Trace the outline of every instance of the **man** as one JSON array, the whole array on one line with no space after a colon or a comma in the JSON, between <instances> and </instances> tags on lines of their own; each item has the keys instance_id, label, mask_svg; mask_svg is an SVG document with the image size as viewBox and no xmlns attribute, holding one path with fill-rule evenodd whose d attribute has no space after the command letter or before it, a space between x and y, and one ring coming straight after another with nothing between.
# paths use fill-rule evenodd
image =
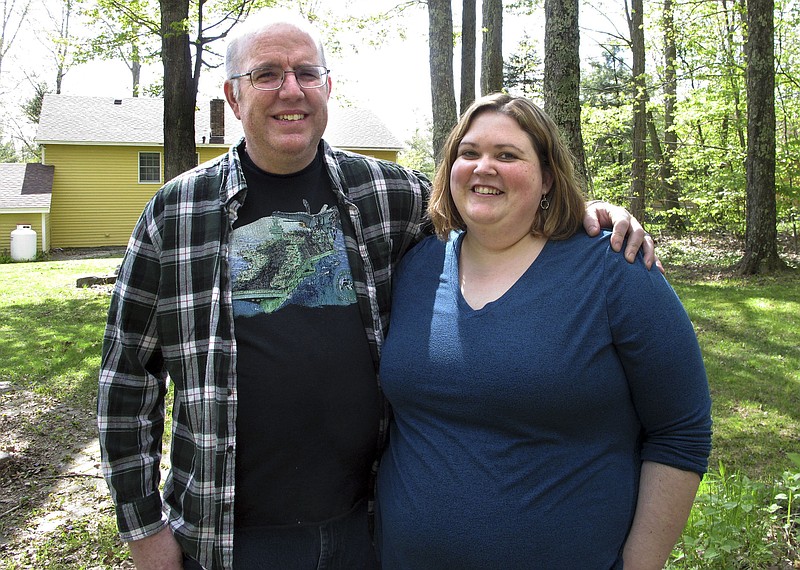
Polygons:
<instances>
[{"instance_id":1,"label":"man","mask_svg":"<svg viewBox=\"0 0 800 570\"><path fill-rule=\"evenodd\" d=\"M226 56L225 96L243 126L246 137L226 154L167 183L148 204L133 233L110 305L99 383L98 414L104 474L112 492L120 530L138 568L317 568L373 568L375 563L367 523L367 506L377 457L385 441L386 409L375 377L380 347L388 327L392 272L398 260L425 234L421 222L430 182L424 176L396 165L336 150L323 141L331 84L321 43L305 23L267 18L263 13L250 18L230 44ZM174 390L170 470L161 496L159 476L168 377ZM611 210L618 219L618 245L629 224L634 227L627 253L632 258L645 233L623 210L600 206L601 220L587 216L589 230L597 231ZM647 258L652 263L652 241L647 241Z\"/></svg>"}]
</instances>

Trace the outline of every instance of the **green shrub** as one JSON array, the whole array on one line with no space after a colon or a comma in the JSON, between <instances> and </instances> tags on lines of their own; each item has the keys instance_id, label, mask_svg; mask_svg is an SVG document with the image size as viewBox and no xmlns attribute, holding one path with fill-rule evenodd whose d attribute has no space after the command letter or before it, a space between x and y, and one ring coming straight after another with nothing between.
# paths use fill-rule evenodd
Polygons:
<instances>
[{"instance_id":1,"label":"green shrub","mask_svg":"<svg viewBox=\"0 0 800 570\"><path fill-rule=\"evenodd\" d=\"M795 466L792 470L784 472L783 477L772 484L757 483L740 472L728 473L721 462L718 471L709 471L702 482L688 522L681 538L674 550L667 568L720 570L774 568L777 560L796 561L800 555L798 551L799 537L798 496L800 492L800 454L788 454Z\"/></svg>"}]
</instances>

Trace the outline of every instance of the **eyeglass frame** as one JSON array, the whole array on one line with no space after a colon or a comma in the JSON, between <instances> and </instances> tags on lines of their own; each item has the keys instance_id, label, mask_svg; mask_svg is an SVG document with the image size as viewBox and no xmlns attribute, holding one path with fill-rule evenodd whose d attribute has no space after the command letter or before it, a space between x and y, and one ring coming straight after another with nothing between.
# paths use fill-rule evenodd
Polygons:
<instances>
[{"instance_id":1,"label":"eyeglass frame","mask_svg":"<svg viewBox=\"0 0 800 570\"><path fill-rule=\"evenodd\" d=\"M330 73L330 69L322 65L301 65L294 69L287 70L281 69L282 76L280 83L277 87L267 88L256 86L253 80L252 74L258 71L274 67L278 69L278 66L263 66L255 68L247 72L235 74L229 77L231 81L238 78L249 77L252 88L262 91L277 91L284 85L287 73L293 73L297 79L296 70L303 68L313 68L325 70L320 73L321 84L313 87L307 87L303 86L298 82L298 86L302 89L318 89L324 86L327 82L327 77Z\"/></svg>"}]
</instances>

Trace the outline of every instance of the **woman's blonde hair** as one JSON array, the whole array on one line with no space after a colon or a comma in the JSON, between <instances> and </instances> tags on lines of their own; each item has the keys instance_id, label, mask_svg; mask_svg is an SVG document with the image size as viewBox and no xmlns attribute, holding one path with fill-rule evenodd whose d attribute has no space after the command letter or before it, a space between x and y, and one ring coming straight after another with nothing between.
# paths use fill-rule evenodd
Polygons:
<instances>
[{"instance_id":1,"label":"woman's blonde hair","mask_svg":"<svg viewBox=\"0 0 800 570\"><path fill-rule=\"evenodd\" d=\"M542 173L551 175L553 180L547 199L550 204L548 210L538 209L532 221L531 232L534 236L552 239L567 239L581 227L585 211L585 203L581 185L576 175L572 155L562 138L558 128L551 118L528 99L497 93L478 99L470 106L450 133L442 150L442 162L435 175L432 192L428 207L428 215L439 238L446 240L449 233L454 230L463 230L467 228L456 208L451 194L450 177L453 165L458 155L458 148L477 115L487 112L496 112L511 117L530 138L541 165Z\"/></svg>"}]
</instances>

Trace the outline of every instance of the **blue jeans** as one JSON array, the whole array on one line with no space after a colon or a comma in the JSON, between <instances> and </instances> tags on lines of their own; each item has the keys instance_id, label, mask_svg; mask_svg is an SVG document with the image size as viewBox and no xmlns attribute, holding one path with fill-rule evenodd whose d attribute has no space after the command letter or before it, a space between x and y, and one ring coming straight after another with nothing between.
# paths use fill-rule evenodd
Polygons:
<instances>
[{"instance_id":1,"label":"blue jeans","mask_svg":"<svg viewBox=\"0 0 800 570\"><path fill-rule=\"evenodd\" d=\"M241 529L234 533L234 569L239 570L374 570L378 568L368 527L366 500L362 501L347 514L318 525L294 527ZM201 565L185 556L184 570L202 570Z\"/></svg>"}]
</instances>

